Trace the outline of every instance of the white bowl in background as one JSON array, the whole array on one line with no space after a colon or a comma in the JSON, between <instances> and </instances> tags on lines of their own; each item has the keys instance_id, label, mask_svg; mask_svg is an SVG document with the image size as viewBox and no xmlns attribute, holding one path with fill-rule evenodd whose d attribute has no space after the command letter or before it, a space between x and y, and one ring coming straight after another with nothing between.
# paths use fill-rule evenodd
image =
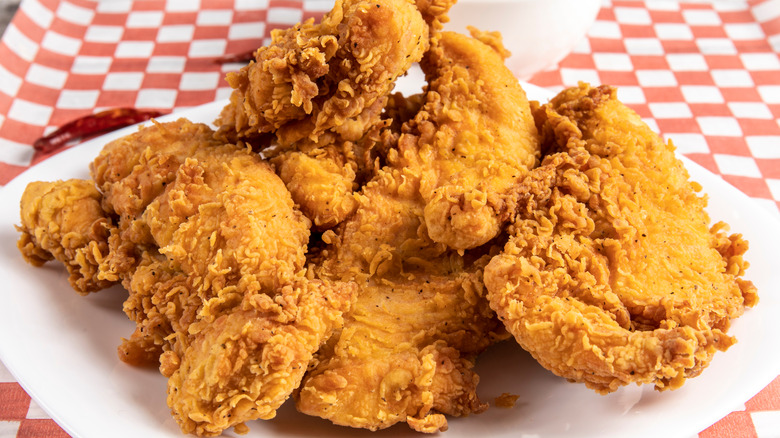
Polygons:
<instances>
[{"instance_id":1,"label":"white bowl in background","mask_svg":"<svg viewBox=\"0 0 780 438\"><path fill-rule=\"evenodd\" d=\"M535 73L553 65L565 57L585 35L595 20L601 5L601 0L459 0L449 12L450 22L445 25L445 29L468 34L467 26L473 26L484 31L498 31L502 32L504 45L513 55L506 60L506 64L519 79L528 79Z\"/></svg>"}]
</instances>

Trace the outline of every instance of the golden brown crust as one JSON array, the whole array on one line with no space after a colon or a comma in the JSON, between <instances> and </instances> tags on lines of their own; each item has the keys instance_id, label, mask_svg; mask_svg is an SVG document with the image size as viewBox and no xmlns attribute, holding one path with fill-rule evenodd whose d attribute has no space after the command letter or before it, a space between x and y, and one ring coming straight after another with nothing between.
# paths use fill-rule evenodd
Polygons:
<instances>
[{"instance_id":1,"label":"golden brown crust","mask_svg":"<svg viewBox=\"0 0 780 438\"><path fill-rule=\"evenodd\" d=\"M221 315L212 322L201 321L198 328L201 332L184 352L180 365L172 374L168 384L168 403L183 431L201 436L216 436L227 428L242 425L249 420L273 418L277 410L299 384L314 354L335 329L342 325L342 313L349 308L354 292L350 287L335 289L321 282L302 281L282 288L277 295L257 294L247 295L237 309Z\"/></svg>"},{"instance_id":2,"label":"golden brown crust","mask_svg":"<svg viewBox=\"0 0 780 438\"><path fill-rule=\"evenodd\" d=\"M332 228L351 214L357 206L353 193L361 182L360 175L373 169L372 149L376 146L370 132L385 125L381 114L396 79L422 58L429 45L429 27L411 0L341 0L317 25L311 20L286 30L277 30L272 33L272 43L256 52L254 61L239 71L228 75L228 81L234 89L230 102L217 120L219 135L232 139L251 139L262 133L274 133L277 149L269 151L279 172L296 202L320 230Z\"/></svg>"},{"instance_id":3,"label":"golden brown crust","mask_svg":"<svg viewBox=\"0 0 780 438\"><path fill-rule=\"evenodd\" d=\"M104 209L118 214L118 223L108 239L110 251L100 268L121 278L129 294L123 308L138 328L119 348L120 359L135 365L159 362L160 372L170 379L168 401L174 417L185 432L206 436L218 435L228 427L246 430L245 421L270 417L299 384L311 357L342 323L342 315L355 299L354 285L308 280L303 276L311 222L297 210L285 186L263 159L245 146L220 143L208 127L183 120L167 123L157 123L108 145L92 165L93 174L104 191Z\"/></svg>"},{"instance_id":4,"label":"golden brown crust","mask_svg":"<svg viewBox=\"0 0 780 438\"><path fill-rule=\"evenodd\" d=\"M328 245L321 253L317 272L321 277L355 281L359 287L358 301L346 316L343 330L323 347L297 395L297 407L301 412L326 418L337 424L376 430L402 422L423 433L447 429L446 415L462 416L483 411L487 407L475 394L479 379L474 370L475 357L504 334L486 302L482 271L490 256L491 246L459 252L433 240L427 219L428 197L437 185L449 184L452 191L470 199L475 186L491 191L511 187L512 179L499 183L499 166L513 164L518 178L535 160L538 149L529 106L515 79L506 71L492 71L485 77L479 76L494 68L505 68L492 48L478 41L445 32L423 64L431 82L424 96L413 97L407 102L394 95L389 108L404 122L387 155L387 164L359 193L357 211L335 231L322 235ZM512 103L505 108L492 107L486 97L497 98L499 93L506 94L499 103ZM513 128L530 130L511 134L502 123L509 119ZM490 174L484 186L479 186L478 173ZM492 135L491 142L479 143L486 135ZM498 114L482 114L481 110L497 110Z\"/></svg>"},{"instance_id":5,"label":"golden brown crust","mask_svg":"<svg viewBox=\"0 0 780 438\"><path fill-rule=\"evenodd\" d=\"M537 163L539 150L536 131L525 94L517 80L503 64L503 59L491 47L476 39L444 31L437 45L430 50L422 64L429 82L425 103L418 115L406 125L399 141L399 165L420 169L420 192L426 203L424 215L428 233L432 239L457 250L471 249L486 243L498 235L508 217L505 207L505 198L524 174Z\"/></svg>"},{"instance_id":6,"label":"golden brown crust","mask_svg":"<svg viewBox=\"0 0 780 438\"><path fill-rule=\"evenodd\" d=\"M682 163L674 157L672 144L667 145L641 121L637 115L617 101L613 88L582 85L564 91L534 112L548 155L523 183L518 193L517 213L510 228L511 237L502 254L491 261L484 272L491 305L521 345L543 365L557 374L582 383L600 392L609 392L631 382L652 383L659 389L678 388L686 379L698 375L709 363L715 351L726 349L736 341L725 333L731 321L756 302L755 287L740 278L746 266L742 256L748 244L738 236L727 236L718 225L710 229L704 198L697 195L698 185L690 182Z\"/></svg>"},{"instance_id":7,"label":"golden brown crust","mask_svg":"<svg viewBox=\"0 0 780 438\"><path fill-rule=\"evenodd\" d=\"M47 261L55 259L63 263L68 270L70 283L74 290L83 295L109 287L118 281L116 277L102 275L99 266L108 254L108 237L111 221L100 207L101 195L92 181L74 179L66 181L46 182L33 182L26 187L20 202L21 226L16 228L22 233L17 244L26 261L35 266L40 266Z\"/></svg>"}]
</instances>

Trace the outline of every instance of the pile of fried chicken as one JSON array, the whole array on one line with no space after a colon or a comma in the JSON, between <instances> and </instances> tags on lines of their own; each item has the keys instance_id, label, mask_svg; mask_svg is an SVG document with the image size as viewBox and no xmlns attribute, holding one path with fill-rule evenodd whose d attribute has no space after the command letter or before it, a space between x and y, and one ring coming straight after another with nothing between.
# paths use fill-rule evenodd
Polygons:
<instances>
[{"instance_id":1,"label":"pile of fried chicken","mask_svg":"<svg viewBox=\"0 0 780 438\"><path fill-rule=\"evenodd\" d=\"M73 289L85 295L120 283L129 293L123 309L137 327L118 347L120 359L132 365L155 365L168 380L168 404L183 432L212 437L231 427L241 434L250 420L273 418L280 405L292 395L299 411L347 426L376 430L401 422L422 433L447 430L447 416L465 416L488 408L477 396L476 359L493 343L512 337L551 372L605 394L633 382L672 390L707 367L715 352L725 350L736 341L726 333L731 321L757 302L756 288L745 279L747 242L720 223L710 227L705 200L672 150L605 86L566 89L547 104L529 103L518 81L505 66L501 35L473 30L470 37L441 30L453 0L340 0L318 24L311 20L273 33L271 45L256 50L254 61L227 77L234 92L212 128L182 119L166 123L155 122L107 145L90 166L91 179L31 183L21 199L20 251L33 266L56 258L66 266ZM418 62L428 82L421 95L392 94L395 81Z\"/></svg>"}]
</instances>

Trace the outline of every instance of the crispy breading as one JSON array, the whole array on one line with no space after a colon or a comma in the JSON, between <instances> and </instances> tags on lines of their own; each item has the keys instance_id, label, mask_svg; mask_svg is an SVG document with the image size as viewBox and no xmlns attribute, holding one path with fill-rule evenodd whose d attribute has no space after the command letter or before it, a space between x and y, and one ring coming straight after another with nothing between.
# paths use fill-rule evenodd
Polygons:
<instances>
[{"instance_id":1,"label":"crispy breading","mask_svg":"<svg viewBox=\"0 0 780 438\"><path fill-rule=\"evenodd\" d=\"M168 401L174 416L184 432L210 436L234 426L243 431L245 421L270 417L298 385L313 354L342 322L341 315L354 301L354 285L308 280L303 276L310 221L297 210L284 184L262 158L245 146L219 143L207 126L181 120L164 124L156 123L106 146L92 166L93 175L105 192L103 203L105 209L120 216L109 240L111 253L104 263L104 270L120 276L130 294L123 308L138 328L119 348L120 358L134 364L159 360L161 373L169 377Z\"/></svg>"},{"instance_id":2,"label":"crispy breading","mask_svg":"<svg viewBox=\"0 0 780 438\"><path fill-rule=\"evenodd\" d=\"M361 175L373 166L372 153L373 143L367 133L383 124L381 113L396 79L422 58L429 46L428 25L412 0L339 0L318 24L310 20L288 29L272 31L272 44L257 50L254 61L237 72L228 74L227 80L234 89L230 101L216 121L220 134L230 139L251 139L267 132L275 136L275 146L267 151L295 200L319 228L331 228L353 212L357 205L352 193L361 181Z\"/></svg>"},{"instance_id":3,"label":"crispy breading","mask_svg":"<svg viewBox=\"0 0 780 438\"><path fill-rule=\"evenodd\" d=\"M16 228L22 233L17 244L26 261L35 266L40 266L46 262L55 259L63 263L68 270L70 283L74 290L83 295L104 289L117 282L118 278L101 275L99 266L108 253L108 235L111 222L100 207L101 195L91 181L72 179L67 181L45 182L33 182L26 187L20 202L21 225Z\"/></svg>"},{"instance_id":4,"label":"crispy breading","mask_svg":"<svg viewBox=\"0 0 780 438\"><path fill-rule=\"evenodd\" d=\"M394 95L391 112L406 120L400 134L392 132L384 139L392 144L387 155L387 164L360 192L358 210L334 232L325 233L322 238L329 244L320 255L318 274L325 278L356 281L360 292L353 310L346 314L344 328L317 354L317 361L308 374L297 397L297 407L301 412L326 418L338 424L377 430L402 422L423 433L447 429L446 415L463 416L486 409L475 393L479 377L473 372L475 357L504 334L502 329L487 305L481 271L490 258L491 245L460 252L431 239L426 221L427 197L440 174L468 173L467 167L478 162L484 171L501 162L503 154L518 160L511 172L519 178L535 160L539 151L529 105L515 78L509 82L509 72L492 72L500 81L469 75L469 70L483 72L489 68L504 68L498 54L489 46L464 36L443 32L423 65L431 82L424 97L414 97L406 104ZM504 136L495 132L492 141L481 143L480 133L471 131L494 126L495 118L482 123L456 123L460 120L474 120L483 98L500 94L515 105L502 108L498 119L512 120L515 128L529 127L529 132ZM456 154L435 150L459 144L455 137L474 140ZM484 163L491 151L498 157L494 162ZM500 185L493 181L485 187L495 188ZM469 193L471 185L460 189Z\"/></svg>"},{"instance_id":5,"label":"crispy breading","mask_svg":"<svg viewBox=\"0 0 780 438\"><path fill-rule=\"evenodd\" d=\"M739 235L727 236L723 223L711 226L699 185L688 180L688 173L674 154L673 146L664 142L633 112L617 100L615 89L605 86L594 88L583 84L559 93L551 102L535 110L536 122L543 137L543 146L549 153L540 167L531 172L519 189L516 214L510 228L510 239L502 254L493 259L484 272L491 305L523 348L554 373L606 394L630 382L654 384L657 389L675 389L707 367L716 351L726 349L736 341L725 333L732 320L758 301L753 284L741 278L747 265L742 257L748 245Z\"/></svg>"},{"instance_id":6,"label":"crispy breading","mask_svg":"<svg viewBox=\"0 0 780 438\"><path fill-rule=\"evenodd\" d=\"M421 64L429 83L424 106L418 116L405 126L399 144L402 165L422 169L420 192L426 203L424 215L428 233L433 240L458 250L473 248L486 243L498 235L508 217L504 202L511 189L539 159L539 142L525 93L514 76L504 65L502 56L494 48L476 39L452 33L443 33L440 41L429 52Z\"/></svg>"},{"instance_id":7,"label":"crispy breading","mask_svg":"<svg viewBox=\"0 0 780 438\"><path fill-rule=\"evenodd\" d=\"M213 436L232 426L239 432L246 430L245 421L273 417L276 410L298 386L315 352L343 322L342 315L356 299L355 284L307 279L304 268L311 223L295 206L287 189L268 163L244 144L221 144L209 127L182 119L174 122L153 124L107 145L90 166L95 182L78 180L30 184L23 197L20 250L31 263L38 264L55 257L68 267L74 289L85 294L120 280L129 293L123 309L136 324L136 331L117 349L121 359L133 365L159 363L161 373L169 378L168 402L174 416L184 432Z\"/></svg>"},{"instance_id":8,"label":"crispy breading","mask_svg":"<svg viewBox=\"0 0 780 438\"><path fill-rule=\"evenodd\" d=\"M232 426L239 432L247 427L242 423L250 420L274 418L277 410L299 384L314 354L335 329L342 326L342 313L348 309L354 296L354 288L346 287L335 288L331 285L316 281L301 280L281 288L276 295L262 294L246 295L239 307L211 321L204 319L197 323L199 334L187 348L176 371L171 376L168 386L168 401L183 431L203 436L219 435L222 431Z\"/></svg>"}]
</instances>

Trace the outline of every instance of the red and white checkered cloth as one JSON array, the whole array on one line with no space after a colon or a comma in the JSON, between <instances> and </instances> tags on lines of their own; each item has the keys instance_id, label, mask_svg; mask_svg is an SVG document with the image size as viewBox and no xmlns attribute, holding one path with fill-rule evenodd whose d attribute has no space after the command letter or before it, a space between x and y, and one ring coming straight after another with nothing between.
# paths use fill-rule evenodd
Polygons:
<instances>
[{"instance_id":1,"label":"red and white checkered cloth","mask_svg":"<svg viewBox=\"0 0 780 438\"><path fill-rule=\"evenodd\" d=\"M97 2L78 0L25 0L0 41L0 184L4 184L27 168L46 157L35 153L31 145L37 138L76 118L103 109L120 106L174 111L206 103L229 96L230 89L224 79L225 72L239 68L236 64L218 64L216 59L253 50L263 43L274 28L287 27L311 17L318 17L333 6L328 1L250 0L193 0L141 1L119 0Z\"/></svg>"},{"instance_id":2,"label":"red and white checkered cloth","mask_svg":"<svg viewBox=\"0 0 780 438\"><path fill-rule=\"evenodd\" d=\"M227 97L230 92L223 74L239 66L214 63L215 58L250 51L265 42L272 28L289 26L306 18L319 16L332 5L324 0L115 0L97 3L83 0L25 0L0 41L0 185L46 157L34 151L32 141L75 118L106 108L125 106L173 111ZM606 1L587 39L554 68L538 73L529 81L556 91L582 80L619 86L618 97L637 111L648 123L673 141L682 153L727 180L777 216L780 197L780 0L721 0L680 2L667 0L627 1ZM68 437L32 400L0 363L0 437ZM727 436L767 438L780 436L780 377L741 408L698 435L702 438Z\"/></svg>"},{"instance_id":3,"label":"red and white checkered cloth","mask_svg":"<svg viewBox=\"0 0 780 438\"><path fill-rule=\"evenodd\" d=\"M554 69L536 74L529 82L553 89L574 85L581 80L618 86L618 97L634 109L653 127L675 143L679 151L766 206L780 202L780 46L780 0L685 2L658 0L642 1L613 1L602 8L588 38Z\"/></svg>"}]
</instances>

